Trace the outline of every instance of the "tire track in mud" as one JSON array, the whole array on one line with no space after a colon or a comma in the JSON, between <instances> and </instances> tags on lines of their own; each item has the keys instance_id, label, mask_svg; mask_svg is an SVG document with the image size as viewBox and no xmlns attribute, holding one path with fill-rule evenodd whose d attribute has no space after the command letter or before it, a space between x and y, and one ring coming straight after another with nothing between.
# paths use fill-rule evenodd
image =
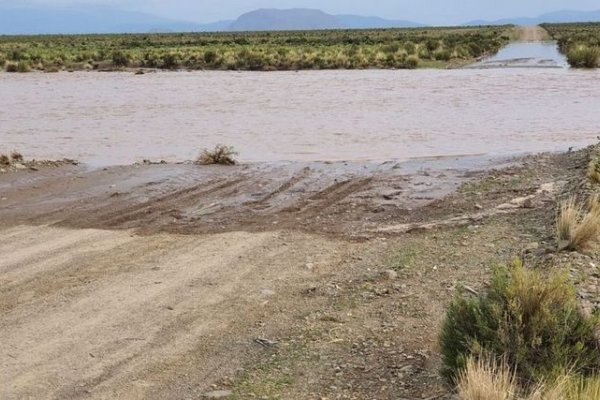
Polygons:
<instances>
[{"instance_id":1,"label":"tire track in mud","mask_svg":"<svg viewBox=\"0 0 600 400\"><path fill-rule=\"evenodd\" d=\"M288 213L297 213L301 215L309 214L315 212L320 213L332 206L339 203L343 200L355 193L364 191L372 180L372 178L365 178L356 180L351 179L340 182L336 182L305 199L300 201L296 204L283 210Z\"/></svg>"},{"instance_id":2,"label":"tire track in mud","mask_svg":"<svg viewBox=\"0 0 600 400\"><path fill-rule=\"evenodd\" d=\"M129 222L139 225L153 222L158 218L188 205L197 199L223 192L238 185L244 179L237 179L221 183L214 181L200 184L180 190L134 205L128 205L126 202L122 208L113 209L108 212L103 212L102 208L99 210L88 210L93 213L82 218L85 225L89 224L93 227L110 228L120 228L124 225ZM80 218L76 216L69 220L64 221L59 225L70 225L73 219L76 221ZM116 201L112 203L118 204L121 201Z\"/></svg>"},{"instance_id":3,"label":"tire track in mud","mask_svg":"<svg viewBox=\"0 0 600 400\"><path fill-rule=\"evenodd\" d=\"M265 196L261 199L257 201L246 203L254 209L259 210L267 209L272 207L271 201L278 196L288 192L295 186L300 182L306 179L309 175L310 171L310 167L305 167L300 174L297 174L285 182L275 190L271 192Z\"/></svg>"}]
</instances>

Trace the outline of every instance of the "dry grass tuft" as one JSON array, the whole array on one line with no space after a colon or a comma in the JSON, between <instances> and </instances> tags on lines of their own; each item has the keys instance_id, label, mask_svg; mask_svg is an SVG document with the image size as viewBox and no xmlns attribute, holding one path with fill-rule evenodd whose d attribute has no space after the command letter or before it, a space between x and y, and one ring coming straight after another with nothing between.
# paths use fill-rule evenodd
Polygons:
<instances>
[{"instance_id":1,"label":"dry grass tuft","mask_svg":"<svg viewBox=\"0 0 600 400\"><path fill-rule=\"evenodd\" d=\"M592 195L591 195L588 200L587 207L590 213L600 216L600 194L596 193Z\"/></svg>"},{"instance_id":2,"label":"dry grass tuft","mask_svg":"<svg viewBox=\"0 0 600 400\"><path fill-rule=\"evenodd\" d=\"M206 149L202 151L200 155L197 160L197 163L203 165L211 165L215 164L222 165L234 165L238 163L235 158L238 154L232 146L227 146L219 144L211 151Z\"/></svg>"},{"instance_id":3,"label":"dry grass tuft","mask_svg":"<svg viewBox=\"0 0 600 400\"><path fill-rule=\"evenodd\" d=\"M506 362L494 363L481 358L477 361L471 357L467 362L467 368L459 377L457 391L461 400L595 400L600 399L600 376L585 378L571 373L558 377L552 384L537 384L528 389L518 385L515 374L511 372Z\"/></svg>"},{"instance_id":4,"label":"dry grass tuft","mask_svg":"<svg viewBox=\"0 0 600 400\"><path fill-rule=\"evenodd\" d=\"M597 203L598 198L587 201L591 206L590 210L585 211L582 206L577 203L574 197L572 197L562 203L556 224L558 243L559 241L559 250L582 250L590 248L597 240L600 233L600 207Z\"/></svg>"},{"instance_id":5,"label":"dry grass tuft","mask_svg":"<svg viewBox=\"0 0 600 400\"><path fill-rule=\"evenodd\" d=\"M587 176L592 182L596 183L600 183L600 159L596 158L592 160L591 160L588 166L587 172Z\"/></svg>"},{"instance_id":6,"label":"dry grass tuft","mask_svg":"<svg viewBox=\"0 0 600 400\"><path fill-rule=\"evenodd\" d=\"M487 361L482 357L475 361L472 357L468 359L466 370L459 376L457 387L460 399L465 400L510 400L515 398L518 392L518 388L515 375L510 370L505 361L498 365L493 362Z\"/></svg>"}]
</instances>

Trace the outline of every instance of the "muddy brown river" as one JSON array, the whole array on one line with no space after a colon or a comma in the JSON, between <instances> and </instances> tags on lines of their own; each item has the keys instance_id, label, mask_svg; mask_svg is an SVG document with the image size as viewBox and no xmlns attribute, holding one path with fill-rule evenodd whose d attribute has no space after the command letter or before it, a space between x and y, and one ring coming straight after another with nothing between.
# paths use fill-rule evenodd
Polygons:
<instances>
[{"instance_id":1,"label":"muddy brown river","mask_svg":"<svg viewBox=\"0 0 600 400\"><path fill-rule=\"evenodd\" d=\"M194 158L201 148L221 143L235 146L243 161L386 160L403 160L426 157L483 154L502 155L529 152L564 150L593 143L600 131L600 71L577 71L566 69L495 69L489 70L345 71L314 71L263 73L243 72L163 72L146 74L85 72L48 74L0 74L0 152L15 149L32 158L75 158L94 165L125 164L144 159L184 160Z\"/></svg>"}]
</instances>

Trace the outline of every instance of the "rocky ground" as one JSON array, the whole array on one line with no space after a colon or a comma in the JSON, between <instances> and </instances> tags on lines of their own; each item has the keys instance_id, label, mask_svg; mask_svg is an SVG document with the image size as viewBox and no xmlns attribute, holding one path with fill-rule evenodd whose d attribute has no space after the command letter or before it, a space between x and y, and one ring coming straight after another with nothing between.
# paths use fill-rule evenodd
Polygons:
<instances>
[{"instance_id":1,"label":"rocky ground","mask_svg":"<svg viewBox=\"0 0 600 400\"><path fill-rule=\"evenodd\" d=\"M557 202L571 192L583 194L594 189L584 180L590 149L562 154L547 154L506 161L491 170L488 162L435 160L425 163L248 165L231 168L187 165L148 165L90 170L74 165L17 171L0 175L0 331L0 397L8 399L33 398L136 398L153 399L216 398L251 399L452 399L452 391L439 376L440 361L436 345L439 326L457 285L465 285L477 292L484 286L492 266L520 257L546 268L569 268L588 311L600 304L596 254L556 253L554 226Z\"/></svg>"}]
</instances>

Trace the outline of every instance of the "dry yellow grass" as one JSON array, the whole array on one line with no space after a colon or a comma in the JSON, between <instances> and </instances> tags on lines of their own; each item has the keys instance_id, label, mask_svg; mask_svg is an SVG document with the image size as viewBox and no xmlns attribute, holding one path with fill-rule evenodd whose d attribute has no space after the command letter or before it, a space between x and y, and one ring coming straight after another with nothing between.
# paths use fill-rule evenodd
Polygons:
<instances>
[{"instance_id":1,"label":"dry yellow grass","mask_svg":"<svg viewBox=\"0 0 600 400\"><path fill-rule=\"evenodd\" d=\"M508 400L515 399L518 392L518 388L515 375L509 369L505 362L497 364L492 361L486 361L484 356L477 360L470 358L467 362L467 369L459 376L458 383L458 391L459 395L462 400Z\"/></svg>"},{"instance_id":2,"label":"dry yellow grass","mask_svg":"<svg viewBox=\"0 0 600 400\"><path fill-rule=\"evenodd\" d=\"M600 159L595 158L588 165L587 176L592 182L596 183L600 183Z\"/></svg>"},{"instance_id":3,"label":"dry yellow grass","mask_svg":"<svg viewBox=\"0 0 600 400\"><path fill-rule=\"evenodd\" d=\"M582 250L590 248L597 240L600 233L600 207L597 203L597 198L588 201L590 209L585 211L582 206L577 203L574 197L572 197L562 203L556 225L559 250Z\"/></svg>"},{"instance_id":4,"label":"dry yellow grass","mask_svg":"<svg viewBox=\"0 0 600 400\"><path fill-rule=\"evenodd\" d=\"M587 207L590 213L592 213L599 216L600 218L600 194L596 193L589 197Z\"/></svg>"},{"instance_id":5,"label":"dry yellow grass","mask_svg":"<svg viewBox=\"0 0 600 400\"><path fill-rule=\"evenodd\" d=\"M467 363L467 368L459 378L457 391L461 400L596 400L600 399L600 376L584 378L567 374L557 379L552 384L538 384L528 391L518 386L515 375L510 370L505 362L495 363L483 359L477 360L470 358Z\"/></svg>"}]
</instances>

